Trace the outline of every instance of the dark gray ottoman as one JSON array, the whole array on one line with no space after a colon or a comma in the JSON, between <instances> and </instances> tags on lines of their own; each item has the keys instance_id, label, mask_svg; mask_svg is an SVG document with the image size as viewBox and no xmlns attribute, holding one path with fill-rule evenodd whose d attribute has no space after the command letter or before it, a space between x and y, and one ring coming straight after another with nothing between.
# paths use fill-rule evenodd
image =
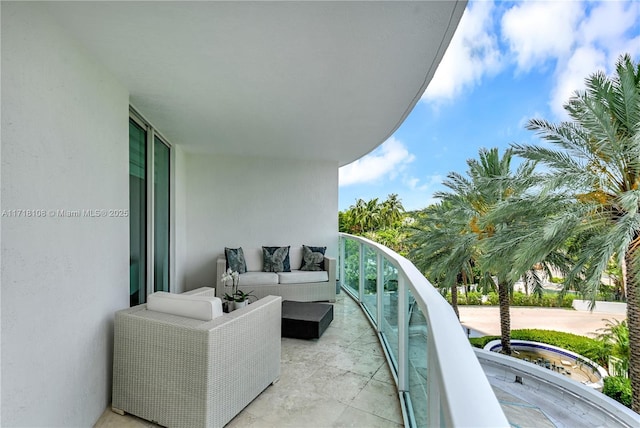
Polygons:
<instances>
[{"instance_id":1,"label":"dark gray ottoman","mask_svg":"<svg viewBox=\"0 0 640 428\"><path fill-rule=\"evenodd\" d=\"M324 303L287 301L282 301L282 323L281 332L283 337L287 337L305 339L315 339L320 338L333 319L333 305Z\"/></svg>"}]
</instances>

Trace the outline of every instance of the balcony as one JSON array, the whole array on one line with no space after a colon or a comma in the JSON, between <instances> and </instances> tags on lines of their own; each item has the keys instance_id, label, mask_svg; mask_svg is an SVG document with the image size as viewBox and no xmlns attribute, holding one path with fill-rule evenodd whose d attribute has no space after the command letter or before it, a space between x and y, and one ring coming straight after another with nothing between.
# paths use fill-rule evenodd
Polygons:
<instances>
[{"instance_id":1,"label":"balcony","mask_svg":"<svg viewBox=\"0 0 640 428\"><path fill-rule=\"evenodd\" d=\"M261 426L382 426L388 427L465 426L488 427L509 426L505 416L451 308L410 262L387 248L363 238L341 234L339 271L344 292L338 296L334 309L334 321L319 340L282 339L282 380L268 388L229 424L232 428L254 424ZM107 410L96 426L104 427L129 421L145 426L146 422L128 416L123 418ZM535 415L527 421L543 420L543 415Z\"/></svg>"}]
</instances>

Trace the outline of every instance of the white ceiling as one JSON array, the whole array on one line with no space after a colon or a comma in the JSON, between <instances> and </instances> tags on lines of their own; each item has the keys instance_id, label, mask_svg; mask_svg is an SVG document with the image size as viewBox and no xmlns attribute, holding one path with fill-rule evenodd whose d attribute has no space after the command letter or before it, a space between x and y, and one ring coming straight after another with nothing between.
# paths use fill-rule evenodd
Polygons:
<instances>
[{"instance_id":1,"label":"white ceiling","mask_svg":"<svg viewBox=\"0 0 640 428\"><path fill-rule=\"evenodd\" d=\"M181 145L186 151L287 158L332 160L344 165L364 155L386 140L402 122L426 89L462 15L466 1L352 2L50 2L45 5L57 21L98 61L108 68L130 92L130 102L173 143Z\"/></svg>"}]
</instances>

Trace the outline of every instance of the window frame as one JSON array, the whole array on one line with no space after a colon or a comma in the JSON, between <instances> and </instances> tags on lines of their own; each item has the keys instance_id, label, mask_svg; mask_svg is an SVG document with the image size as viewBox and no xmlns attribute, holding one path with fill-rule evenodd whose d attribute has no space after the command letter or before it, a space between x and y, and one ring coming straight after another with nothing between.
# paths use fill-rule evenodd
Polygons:
<instances>
[{"instance_id":1,"label":"window frame","mask_svg":"<svg viewBox=\"0 0 640 428\"><path fill-rule=\"evenodd\" d=\"M155 212L154 208L155 202L154 180L155 172L155 142L156 138L169 149L169 232L169 267L169 276L168 291L171 292L175 283L175 150L174 145L133 106L129 105L129 118L146 131L146 168L145 172L146 192L146 267L146 291L145 302L150 294L155 293L155 274L154 270L155 258L155 238L154 234L155 218Z\"/></svg>"}]
</instances>

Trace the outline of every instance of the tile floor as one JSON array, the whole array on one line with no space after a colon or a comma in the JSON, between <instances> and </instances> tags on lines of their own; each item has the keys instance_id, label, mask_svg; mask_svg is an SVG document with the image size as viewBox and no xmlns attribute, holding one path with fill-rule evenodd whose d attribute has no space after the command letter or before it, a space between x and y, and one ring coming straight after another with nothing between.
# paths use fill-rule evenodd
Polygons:
<instances>
[{"instance_id":1,"label":"tile floor","mask_svg":"<svg viewBox=\"0 0 640 428\"><path fill-rule=\"evenodd\" d=\"M279 382L269 387L228 424L228 428L257 427L364 427L368 428L385 427L402 427L403 422L397 390L375 332L358 306L342 292L334 305L334 320L319 340L282 339L282 374ZM96 428L157 427L151 423L129 415L121 416L107 409L95 425Z\"/></svg>"}]
</instances>

